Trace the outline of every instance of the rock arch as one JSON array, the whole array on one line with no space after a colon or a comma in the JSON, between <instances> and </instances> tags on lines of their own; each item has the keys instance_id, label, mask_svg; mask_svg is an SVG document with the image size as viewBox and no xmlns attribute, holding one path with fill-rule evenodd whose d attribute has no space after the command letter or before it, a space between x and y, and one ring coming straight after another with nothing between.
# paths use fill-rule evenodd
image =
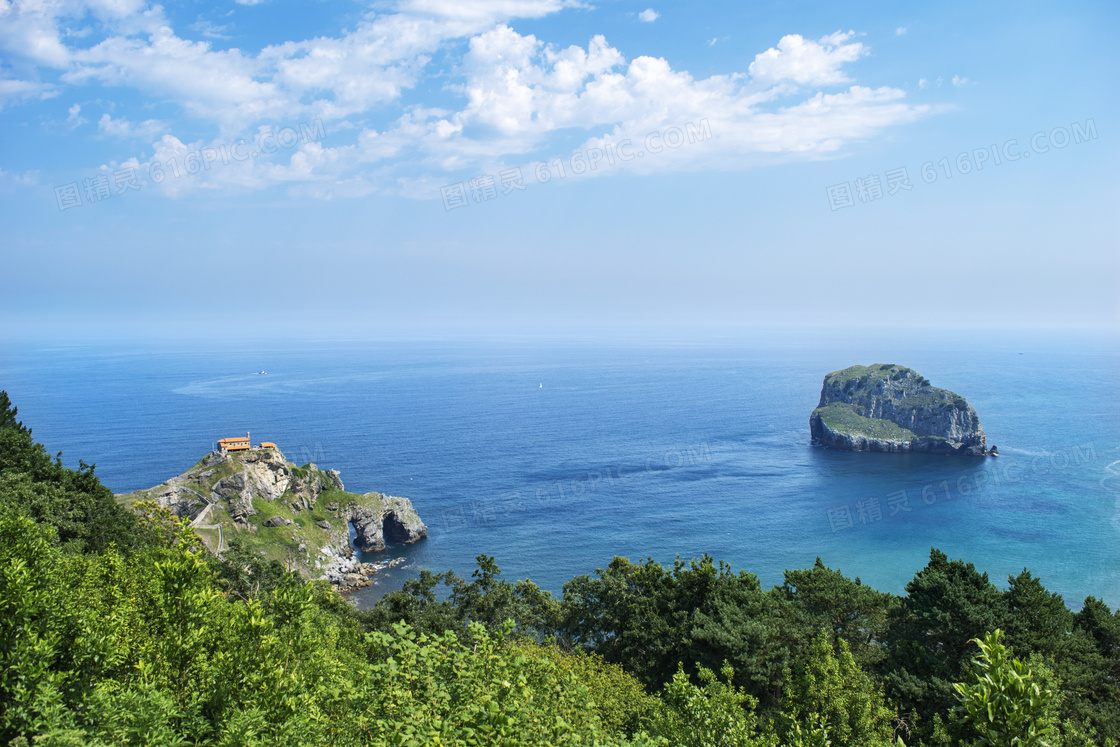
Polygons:
<instances>
[{"instance_id":1,"label":"rock arch","mask_svg":"<svg viewBox=\"0 0 1120 747\"><path fill-rule=\"evenodd\" d=\"M354 526L356 535L354 543L361 552L379 552L384 550L387 542L411 544L425 537L427 528L421 521L409 502L405 499L377 494L368 494L362 498L372 499L359 504L354 502L340 509L338 516Z\"/></svg>"}]
</instances>

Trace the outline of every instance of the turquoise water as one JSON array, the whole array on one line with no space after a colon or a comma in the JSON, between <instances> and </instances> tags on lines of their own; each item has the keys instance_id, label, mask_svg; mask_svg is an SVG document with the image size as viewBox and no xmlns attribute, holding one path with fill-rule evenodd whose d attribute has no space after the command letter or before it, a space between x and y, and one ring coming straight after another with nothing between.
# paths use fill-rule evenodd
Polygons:
<instances>
[{"instance_id":1,"label":"turquoise water","mask_svg":"<svg viewBox=\"0 0 1120 747\"><path fill-rule=\"evenodd\" d=\"M615 554L666 561L708 554L758 574L766 585L780 583L784 568L809 566L816 557L880 589L900 592L935 547L973 562L1000 584L1026 566L1076 609L1090 593L1120 607L1120 353L1114 339L1046 333L918 333L846 334L795 331L719 339L632 342L314 343L249 346L183 344L96 346L7 345L0 349L0 381L39 440L73 467L79 458L95 463L101 479L118 493L151 486L186 469L220 437L252 431L253 439L276 441L290 460L340 469L348 489L409 496L430 529L426 542L389 553L407 556L410 567L363 594L367 602L421 567L469 573L479 552L494 555L509 578L528 578L557 593L567 579L606 565ZM808 421L825 373L856 363L905 364L972 402L1000 459L830 452L809 446Z\"/></svg>"}]
</instances>

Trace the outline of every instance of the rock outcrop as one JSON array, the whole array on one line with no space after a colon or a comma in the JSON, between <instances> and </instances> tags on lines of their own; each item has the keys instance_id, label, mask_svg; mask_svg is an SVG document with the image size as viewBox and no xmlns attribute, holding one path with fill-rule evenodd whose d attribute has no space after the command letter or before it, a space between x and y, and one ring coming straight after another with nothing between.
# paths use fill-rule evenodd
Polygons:
<instances>
[{"instance_id":1,"label":"rock outcrop","mask_svg":"<svg viewBox=\"0 0 1120 747\"><path fill-rule=\"evenodd\" d=\"M344 491L344 486L337 470L321 470L314 463L310 463L304 468L297 469L290 484L292 493L299 498L309 503L314 503L322 493L333 490Z\"/></svg>"},{"instance_id":2,"label":"rock outcrop","mask_svg":"<svg viewBox=\"0 0 1120 747\"><path fill-rule=\"evenodd\" d=\"M361 503L352 503L340 509L339 516L354 526L356 533L355 544L362 552L376 552L384 550L387 542L398 544L411 544L426 536L428 530L409 501L403 498L373 493L364 495Z\"/></svg>"},{"instance_id":3,"label":"rock outcrop","mask_svg":"<svg viewBox=\"0 0 1120 747\"><path fill-rule=\"evenodd\" d=\"M354 549L367 553L384 551L389 544L411 544L427 536L427 529L409 500L374 492L359 495L346 491L339 472L309 464L299 467L288 462L277 448L259 448L242 451L208 454L188 471L154 488L118 496L123 503L134 504L149 501L179 517L191 520L196 532L213 552L222 553L241 530L254 534L253 545L268 557L308 576L330 580L342 589L363 585L367 575L387 565L362 563ZM357 537L351 545L350 526ZM345 577L359 574L359 582Z\"/></svg>"},{"instance_id":4,"label":"rock outcrop","mask_svg":"<svg viewBox=\"0 0 1120 747\"><path fill-rule=\"evenodd\" d=\"M812 442L829 448L856 451L909 452L969 455L987 455L986 438L976 412L963 397L947 390L931 386L929 381L910 368L889 364L876 364L869 366L855 366L828 374L824 380L819 404L809 418Z\"/></svg>"}]
</instances>

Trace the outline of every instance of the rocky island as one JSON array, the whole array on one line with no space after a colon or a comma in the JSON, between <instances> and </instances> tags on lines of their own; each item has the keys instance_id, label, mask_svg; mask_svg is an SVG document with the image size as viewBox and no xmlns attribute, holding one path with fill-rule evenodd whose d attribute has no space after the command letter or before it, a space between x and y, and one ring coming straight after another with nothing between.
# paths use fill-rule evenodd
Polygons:
<instances>
[{"instance_id":1,"label":"rocky island","mask_svg":"<svg viewBox=\"0 0 1120 747\"><path fill-rule=\"evenodd\" d=\"M347 492L337 470L322 470L312 463L299 467L289 462L273 443L250 447L247 440L227 450L223 442L184 473L152 488L116 496L125 505L149 500L187 520L210 551L221 555L235 536L247 546L309 578L328 580L344 591L370 584L370 575L396 561L361 563L354 554L354 546L366 553L386 550L386 543L411 544L427 536L427 529L408 499L374 492L362 494ZM356 535L352 547L349 528L352 524Z\"/></svg>"},{"instance_id":2,"label":"rocky island","mask_svg":"<svg viewBox=\"0 0 1120 747\"><path fill-rule=\"evenodd\" d=\"M830 448L854 451L911 452L963 455L997 455L996 448L987 449L986 438L975 410L964 398L950 391L932 386L928 380L910 368L891 364L874 364L870 366L857 365L825 375L819 404L809 417L812 443Z\"/></svg>"}]
</instances>

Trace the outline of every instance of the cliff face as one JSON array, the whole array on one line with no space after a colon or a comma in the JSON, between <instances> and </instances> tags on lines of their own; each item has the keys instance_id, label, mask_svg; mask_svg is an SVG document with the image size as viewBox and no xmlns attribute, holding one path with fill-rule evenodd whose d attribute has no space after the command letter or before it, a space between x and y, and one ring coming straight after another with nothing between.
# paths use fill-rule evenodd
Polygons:
<instances>
[{"instance_id":1,"label":"cliff face","mask_svg":"<svg viewBox=\"0 0 1120 747\"><path fill-rule=\"evenodd\" d=\"M364 584L364 576L380 568L360 563L354 556L348 527L355 527L355 546L364 552L384 551L388 543L410 544L426 537L427 529L409 500L374 492L360 495L346 491L338 470L320 470L314 463L299 467L287 461L278 449L264 448L224 454L211 452L186 472L150 489L118 496L123 503L151 501L180 517L190 519L195 531L211 551L221 554L234 536L260 553L308 576L327 579L345 588Z\"/></svg>"},{"instance_id":2,"label":"cliff face","mask_svg":"<svg viewBox=\"0 0 1120 747\"><path fill-rule=\"evenodd\" d=\"M985 435L976 412L963 397L947 390L931 386L928 380L909 368L888 364L875 364L871 366L855 366L828 374L825 378L819 403L810 418L810 429L813 442L830 448L859 451L912 452L976 455L988 454Z\"/></svg>"}]
</instances>

